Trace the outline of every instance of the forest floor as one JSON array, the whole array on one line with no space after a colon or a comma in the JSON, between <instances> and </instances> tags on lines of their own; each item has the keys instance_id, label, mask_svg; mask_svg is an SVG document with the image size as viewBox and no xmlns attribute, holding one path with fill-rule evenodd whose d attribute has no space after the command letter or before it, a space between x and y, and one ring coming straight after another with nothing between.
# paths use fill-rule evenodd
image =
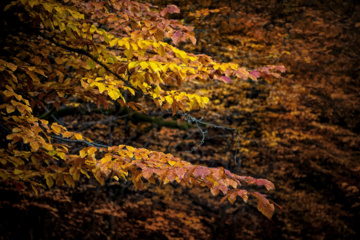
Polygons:
<instances>
[{"instance_id":1,"label":"forest floor","mask_svg":"<svg viewBox=\"0 0 360 240\"><path fill-rule=\"evenodd\" d=\"M172 1L181 8L180 18L187 24L194 25L198 41L197 45L183 44L182 48L188 51L207 54L222 62L235 62L250 69L265 65L285 65L286 71L282 79L271 82L240 82L235 80L230 83L190 83L183 86L184 90L208 96L212 102L206 109L192 113L194 117L203 117L205 122L240 129L240 136L223 129L207 127L208 133L204 144L198 147L203 136L197 127L186 130L165 127L157 117L179 122L185 120L172 118L170 113L161 113L151 106L146 109L152 120L133 117L120 113L114 117L103 113L81 114L62 117L65 126L74 131L81 131L85 136L110 145L126 144L169 153L195 164L226 168L238 174L269 179L275 184L276 189L266 194L283 208L277 210L270 221L256 210L255 202L249 199L248 205L238 200L234 205L227 202L220 204L221 196L213 197L207 189L182 188L174 183L161 186L147 184L143 190L136 190L130 182L109 182L99 187L95 180L82 179L74 189L62 187L42 192L37 199L31 191L20 194L14 189L4 186L0 186L0 239L279 239L360 239L359 223L360 201L360 47L358 43L360 32L360 6L350 2L332 1L326 4L321 1L227 1L223 3L208 0L194 3L187 1ZM167 1L152 1L160 5Z\"/></svg>"}]
</instances>

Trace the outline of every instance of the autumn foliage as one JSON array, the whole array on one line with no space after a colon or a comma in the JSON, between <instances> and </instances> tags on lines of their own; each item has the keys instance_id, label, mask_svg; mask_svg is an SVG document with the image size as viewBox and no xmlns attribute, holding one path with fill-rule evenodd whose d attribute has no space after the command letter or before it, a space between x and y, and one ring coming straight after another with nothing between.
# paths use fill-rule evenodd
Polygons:
<instances>
[{"instance_id":1,"label":"autumn foliage","mask_svg":"<svg viewBox=\"0 0 360 240\"><path fill-rule=\"evenodd\" d=\"M185 3L180 9L189 9L183 18L195 25L196 36L200 39L207 39L194 46L185 43L184 48L195 52L205 52L220 61L231 60L251 68L264 64L285 63L287 72L284 78L269 85L253 85L239 84L235 86L227 85L222 89L211 86L207 91L213 101L207 109L220 114L226 114L225 106L233 106L225 119L232 124L239 124L247 140L242 142L243 150L242 167L253 174L264 174L277 183L278 188L273 197L285 208L284 215L277 215L276 225L264 230L262 221L249 235L247 239L335 239L343 238L354 239L360 238L357 226L359 207L359 156L357 150L360 146L359 129L359 59L360 53L357 41L359 34L359 4L355 1L332 1L328 4L323 1L231 1L218 3L208 0L193 10ZM275 143L265 145L263 139L274 139ZM251 221L242 231L246 230L259 219ZM244 222L249 216L245 214L238 214ZM236 224L236 220L228 221L228 228ZM245 96L239 94L239 89L243 90Z\"/></svg>"},{"instance_id":2,"label":"autumn foliage","mask_svg":"<svg viewBox=\"0 0 360 240\"><path fill-rule=\"evenodd\" d=\"M223 1L211 0L191 1L187 0L115 1L15 1L0 1L0 70L0 166L0 236L5 239L312 239L360 239L358 227L360 206L359 171L360 121L359 70L360 4L356 1L294 0L290 1L236 0ZM274 201L283 207L270 220L258 213L258 208L271 215ZM264 178L276 184L276 191L265 191L273 185Z\"/></svg>"},{"instance_id":3,"label":"autumn foliage","mask_svg":"<svg viewBox=\"0 0 360 240\"><path fill-rule=\"evenodd\" d=\"M270 219L273 214L275 205L261 193L243 188L249 185L263 186L268 190L274 189L274 185L268 180L234 174L227 169L192 164L169 154L126 145L112 146L108 143L100 143L77 132L70 131L56 118L56 114L67 109L79 109L85 105L88 111L119 109L128 109L131 113L140 112L147 113L148 106L156 106L157 110L170 111L172 115L184 116L188 113L206 107L210 98L191 92L182 91L178 88L185 83L194 82L201 85L207 82L233 82L266 80L270 82L285 70L283 66L271 65L249 70L235 63L219 63L207 55L188 53L176 47L179 43L197 44L192 27L184 25L179 21L168 19L169 15L179 13L180 9L173 4L161 9L149 4L125 0L119 1L82 1L74 0L52 1L36 1L18 0L8 4L4 7L2 46L0 62L1 129L0 170L1 181L15 187L20 191L30 187L38 196L43 189L66 185L74 188L81 177L94 178L102 185L110 179L118 181L131 181L136 188L142 188L145 181L157 184L177 183L184 186L202 186L208 188L214 196L221 192L232 204L238 197L247 202L250 194L258 200L257 209ZM188 116L189 123L198 124L197 119Z\"/></svg>"}]
</instances>

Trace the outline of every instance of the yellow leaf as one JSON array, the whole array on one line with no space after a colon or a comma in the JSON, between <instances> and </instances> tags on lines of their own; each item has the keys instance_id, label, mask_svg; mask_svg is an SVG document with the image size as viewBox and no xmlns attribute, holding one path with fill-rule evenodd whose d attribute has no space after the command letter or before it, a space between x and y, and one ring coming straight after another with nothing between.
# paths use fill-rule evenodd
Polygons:
<instances>
[{"instance_id":1,"label":"yellow leaf","mask_svg":"<svg viewBox=\"0 0 360 240\"><path fill-rule=\"evenodd\" d=\"M128 87L124 87L124 89L129 90L132 95L135 95L135 93L134 89Z\"/></svg>"},{"instance_id":2,"label":"yellow leaf","mask_svg":"<svg viewBox=\"0 0 360 240\"><path fill-rule=\"evenodd\" d=\"M131 146L126 146L126 149L131 152L134 152L134 148Z\"/></svg>"},{"instance_id":3,"label":"yellow leaf","mask_svg":"<svg viewBox=\"0 0 360 240\"><path fill-rule=\"evenodd\" d=\"M139 48L138 53L141 57L144 57L146 53L146 50L140 50Z\"/></svg>"},{"instance_id":4,"label":"yellow leaf","mask_svg":"<svg viewBox=\"0 0 360 240\"><path fill-rule=\"evenodd\" d=\"M97 148L95 147L90 147L89 149L88 147L87 153L89 156L93 156L94 154L97 150Z\"/></svg>"},{"instance_id":5,"label":"yellow leaf","mask_svg":"<svg viewBox=\"0 0 360 240\"><path fill-rule=\"evenodd\" d=\"M23 173L23 171L18 169L15 169L14 172L15 175L19 175L19 174Z\"/></svg>"},{"instance_id":6,"label":"yellow leaf","mask_svg":"<svg viewBox=\"0 0 360 240\"><path fill-rule=\"evenodd\" d=\"M37 166L39 166L41 164L39 160L39 159L34 156L31 156L31 161Z\"/></svg>"},{"instance_id":7,"label":"yellow leaf","mask_svg":"<svg viewBox=\"0 0 360 240\"><path fill-rule=\"evenodd\" d=\"M200 107L204 107L203 106L202 98L199 96L195 94L196 95L194 95L196 100Z\"/></svg>"},{"instance_id":8,"label":"yellow leaf","mask_svg":"<svg viewBox=\"0 0 360 240\"><path fill-rule=\"evenodd\" d=\"M63 152L57 152L57 154L61 159L65 160L66 158L66 154Z\"/></svg>"},{"instance_id":9,"label":"yellow leaf","mask_svg":"<svg viewBox=\"0 0 360 240\"><path fill-rule=\"evenodd\" d=\"M136 43L132 42L130 44L133 50L137 51L139 47L138 46Z\"/></svg>"},{"instance_id":10,"label":"yellow leaf","mask_svg":"<svg viewBox=\"0 0 360 240\"><path fill-rule=\"evenodd\" d=\"M106 85L104 83L100 82L94 82L90 84L91 88L93 86L97 86L99 90L100 93L103 93L106 89Z\"/></svg>"},{"instance_id":11,"label":"yellow leaf","mask_svg":"<svg viewBox=\"0 0 360 240\"><path fill-rule=\"evenodd\" d=\"M91 70L95 69L96 65L94 61L92 59L88 58L87 61L88 66L89 64L90 69L93 69Z\"/></svg>"},{"instance_id":12,"label":"yellow leaf","mask_svg":"<svg viewBox=\"0 0 360 240\"><path fill-rule=\"evenodd\" d=\"M138 66L139 63L137 62L130 62L128 66L129 69L131 69L137 66Z\"/></svg>"},{"instance_id":13,"label":"yellow leaf","mask_svg":"<svg viewBox=\"0 0 360 240\"><path fill-rule=\"evenodd\" d=\"M141 62L140 65L142 69L147 69L149 65L148 64L147 62Z\"/></svg>"},{"instance_id":14,"label":"yellow leaf","mask_svg":"<svg viewBox=\"0 0 360 240\"><path fill-rule=\"evenodd\" d=\"M7 66L12 72L16 71L17 67L18 66L12 63L7 62L6 64L6 68Z\"/></svg>"},{"instance_id":15,"label":"yellow leaf","mask_svg":"<svg viewBox=\"0 0 360 240\"><path fill-rule=\"evenodd\" d=\"M104 68L100 68L98 72L99 76L104 76L105 72L106 72Z\"/></svg>"},{"instance_id":16,"label":"yellow leaf","mask_svg":"<svg viewBox=\"0 0 360 240\"><path fill-rule=\"evenodd\" d=\"M81 150L80 151L80 157L83 158L87 155L86 151L87 150L83 149Z\"/></svg>"},{"instance_id":17,"label":"yellow leaf","mask_svg":"<svg viewBox=\"0 0 360 240\"><path fill-rule=\"evenodd\" d=\"M152 72L156 72L154 73L161 71L161 69L159 65L155 62L149 62L150 68L154 71Z\"/></svg>"},{"instance_id":18,"label":"yellow leaf","mask_svg":"<svg viewBox=\"0 0 360 240\"><path fill-rule=\"evenodd\" d=\"M174 166L176 162L176 161L169 160L168 162L170 166Z\"/></svg>"},{"instance_id":19,"label":"yellow leaf","mask_svg":"<svg viewBox=\"0 0 360 240\"><path fill-rule=\"evenodd\" d=\"M177 52L174 48L173 50L175 53L177 57L179 57L187 64L189 57L187 53L181 50L177 50Z\"/></svg>"},{"instance_id":20,"label":"yellow leaf","mask_svg":"<svg viewBox=\"0 0 360 240\"><path fill-rule=\"evenodd\" d=\"M222 66L221 65L220 63L216 63L213 67L216 71L218 69Z\"/></svg>"},{"instance_id":21,"label":"yellow leaf","mask_svg":"<svg viewBox=\"0 0 360 240\"><path fill-rule=\"evenodd\" d=\"M107 155L101 159L101 163L104 164L111 161L112 159L111 155L107 154L109 155Z\"/></svg>"},{"instance_id":22,"label":"yellow leaf","mask_svg":"<svg viewBox=\"0 0 360 240\"><path fill-rule=\"evenodd\" d=\"M57 57L56 56L55 61L58 65L60 65L64 63L64 59L60 58L61 57Z\"/></svg>"},{"instance_id":23,"label":"yellow leaf","mask_svg":"<svg viewBox=\"0 0 360 240\"><path fill-rule=\"evenodd\" d=\"M49 151L53 151L53 147L52 144L48 143L43 143L42 146L43 147L47 150Z\"/></svg>"},{"instance_id":24,"label":"yellow leaf","mask_svg":"<svg viewBox=\"0 0 360 240\"><path fill-rule=\"evenodd\" d=\"M116 38L115 38L109 42L110 47L112 47L116 45L118 43L118 39Z\"/></svg>"},{"instance_id":25,"label":"yellow leaf","mask_svg":"<svg viewBox=\"0 0 360 240\"><path fill-rule=\"evenodd\" d=\"M13 134L14 133L21 132L22 130L23 129L19 128L16 127L12 129Z\"/></svg>"},{"instance_id":26,"label":"yellow leaf","mask_svg":"<svg viewBox=\"0 0 360 240\"><path fill-rule=\"evenodd\" d=\"M108 91L108 95L114 100L117 100L120 96L121 95L119 90L117 89L114 89L110 90L106 90Z\"/></svg>"},{"instance_id":27,"label":"yellow leaf","mask_svg":"<svg viewBox=\"0 0 360 240\"><path fill-rule=\"evenodd\" d=\"M171 104L173 103L173 98L169 96L166 96L165 98L168 103Z\"/></svg>"},{"instance_id":28,"label":"yellow leaf","mask_svg":"<svg viewBox=\"0 0 360 240\"><path fill-rule=\"evenodd\" d=\"M30 145L33 152L34 152L38 151L39 147L40 147L38 142L32 140L31 142L30 140Z\"/></svg>"},{"instance_id":29,"label":"yellow leaf","mask_svg":"<svg viewBox=\"0 0 360 240\"><path fill-rule=\"evenodd\" d=\"M126 59L131 60L133 57L133 50L131 49L127 49L124 51L124 55L128 58Z\"/></svg>"},{"instance_id":30,"label":"yellow leaf","mask_svg":"<svg viewBox=\"0 0 360 240\"><path fill-rule=\"evenodd\" d=\"M117 62L117 60L115 56L111 55L107 58L107 62L112 64L116 62Z\"/></svg>"},{"instance_id":31,"label":"yellow leaf","mask_svg":"<svg viewBox=\"0 0 360 240\"><path fill-rule=\"evenodd\" d=\"M61 129L57 123L53 123L51 127L51 128L55 134L59 134L61 131Z\"/></svg>"},{"instance_id":32,"label":"yellow leaf","mask_svg":"<svg viewBox=\"0 0 360 240\"><path fill-rule=\"evenodd\" d=\"M104 185L104 178L100 171L96 171L94 174L94 176L98 182L102 185Z\"/></svg>"},{"instance_id":33,"label":"yellow leaf","mask_svg":"<svg viewBox=\"0 0 360 240\"><path fill-rule=\"evenodd\" d=\"M52 12L53 8L53 5L46 3L42 4L42 5L45 9L46 10L49 12Z\"/></svg>"},{"instance_id":34,"label":"yellow leaf","mask_svg":"<svg viewBox=\"0 0 360 240\"><path fill-rule=\"evenodd\" d=\"M228 64L221 64L220 68L221 68L222 71L226 71L227 67L228 69Z\"/></svg>"},{"instance_id":35,"label":"yellow leaf","mask_svg":"<svg viewBox=\"0 0 360 240\"><path fill-rule=\"evenodd\" d=\"M183 79L187 76L186 75L187 70L185 69L180 69L179 72L180 77Z\"/></svg>"},{"instance_id":36,"label":"yellow leaf","mask_svg":"<svg viewBox=\"0 0 360 240\"><path fill-rule=\"evenodd\" d=\"M74 137L78 140L83 140L83 136L79 133L76 133L72 136Z\"/></svg>"},{"instance_id":37,"label":"yellow leaf","mask_svg":"<svg viewBox=\"0 0 360 240\"><path fill-rule=\"evenodd\" d=\"M86 175L89 180L90 177L86 171L82 169L80 169L80 172L85 175Z\"/></svg>"},{"instance_id":38,"label":"yellow leaf","mask_svg":"<svg viewBox=\"0 0 360 240\"><path fill-rule=\"evenodd\" d=\"M76 169L72 175L74 180L76 181L80 179L80 170L78 169Z\"/></svg>"},{"instance_id":39,"label":"yellow leaf","mask_svg":"<svg viewBox=\"0 0 360 240\"><path fill-rule=\"evenodd\" d=\"M12 158L7 159L8 161L15 165L15 167L20 166L18 165L23 165L25 162L21 160L22 159L16 157L12 157Z\"/></svg>"},{"instance_id":40,"label":"yellow leaf","mask_svg":"<svg viewBox=\"0 0 360 240\"><path fill-rule=\"evenodd\" d=\"M94 33L96 31L96 27L93 25L91 25L90 29L90 33Z\"/></svg>"},{"instance_id":41,"label":"yellow leaf","mask_svg":"<svg viewBox=\"0 0 360 240\"><path fill-rule=\"evenodd\" d=\"M49 175L45 175L46 183L49 189L50 188L54 185L54 183L53 178Z\"/></svg>"},{"instance_id":42,"label":"yellow leaf","mask_svg":"<svg viewBox=\"0 0 360 240\"><path fill-rule=\"evenodd\" d=\"M33 190L34 191L36 196L38 196L38 191L36 187L35 187L33 183L31 183L31 186Z\"/></svg>"},{"instance_id":43,"label":"yellow leaf","mask_svg":"<svg viewBox=\"0 0 360 240\"><path fill-rule=\"evenodd\" d=\"M160 56L164 56L165 54L165 49L161 44L157 49L158 52Z\"/></svg>"},{"instance_id":44,"label":"yellow leaf","mask_svg":"<svg viewBox=\"0 0 360 240\"><path fill-rule=\"evenodd\" d=\"M203 102L206 104L209 102L209 98L207 97L202 97Z\"/></svg>"},{"instance_id":45,"label":"yellow leaf","mask_svg":"<svg viewBox=\"0 0 360 240\"><path fill-rule=\"evenodd\" d=\"M74 188L75 187L75 183L73 179L70 175L64 175L64 179L66 183L70 186Z\"/></svg>"}]
</instances>

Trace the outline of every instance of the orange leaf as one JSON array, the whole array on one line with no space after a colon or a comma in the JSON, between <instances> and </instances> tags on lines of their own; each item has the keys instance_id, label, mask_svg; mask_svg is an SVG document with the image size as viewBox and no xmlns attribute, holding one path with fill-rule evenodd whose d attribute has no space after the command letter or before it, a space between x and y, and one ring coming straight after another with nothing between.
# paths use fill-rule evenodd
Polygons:
<instances>
[{"instance_id":1,"label":"orange leaf","mask_svg":"<svg viewBox=\"0 0 360 240\"><path fill-rule=\"evenodd\" d=\"M169 181L172 182L176 179L176 174L175 174L173 169L170 169L167 174L167 176L166 176Z\"/></svg>"},{"instance_id":2,"label":"orange leaf","mask_svg":"<svg viewBox=\"0 0 360 240\"><path fill-rule=\"evenodd\" d=\"M228 199L232 205L236 200L237 194L237 192L231 192L229 195Z\"/></svg>"},{"instance_id":3,"label":"orange leaf","mask_svg":"<svg viewBox=\"0 0 360 240\"><path fill-rule=\"evenodd\" d=\"M187 170L186 168L182 167L176 167L174 171L180 180L181 180L183 179L185 174L186 174Z\"/></svg>"},{"instance_id":4,"label":"orange leaf","mask_svg":"<svg viewBox=\"0 0 360 240\"><path fill-rule=\"evenodd\" d=\"M144 168L146 169L143 169L142 173L144 174L142 175L145 179L149 179L153 174L153 169L149 168Z\"/></svg>"},{"instance_id":5,"label":"orange leaf","mask_svg":"<svg viewBox=\"0 0 360 240\"><path fill-rule=\"evenodd\" d=\"M199 177L204 178L209 175L211 174L211 173L210 169L205 167L199 166L200 167L196 168L193 174L195 177Z\"/></svg>"},{"instance_id":6,"label":"orange leaf","mask_svg":"<svg viewBox=\"0 0 360 240\"><path fill-rule=\"evenodd\" d=\"M55 134L59 134L61 130L60 126L56 123L53 123L51 127L51 128Z\"/></svg>"},{"instance_id":7,"label":"orange leaf","mask_svg":"<svg viewBox=\"0 0 360 240\"><path fill-rule=\"evenodd\" d=\"M273 214L275 209L274 205L269 202L268 199L265 198L265 195L263 195L257 192L252 192L254 193L250 193L258 199L258 202L257 207L259 211L269 219L271 218Z\"/></svg>"},{"instance_id":8,"label":"orange leaf","mask_svg":"<svg viewBox=\"0 0 360 240\"><path fill-rule=\"evenodd\" d=\"M247 202L248 198L248 192L245 190L238 190L237 192L238 196L239 196L245 201L243 202Z\"/></svg>"}]
</instances>

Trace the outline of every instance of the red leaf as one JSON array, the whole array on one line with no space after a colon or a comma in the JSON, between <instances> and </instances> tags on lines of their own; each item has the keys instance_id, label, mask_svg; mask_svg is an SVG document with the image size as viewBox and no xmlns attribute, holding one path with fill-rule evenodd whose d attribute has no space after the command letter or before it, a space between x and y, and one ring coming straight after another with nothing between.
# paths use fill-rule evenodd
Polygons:
<instances>
[{"instance_id":1,"label":"red leaf","mask_svg":"<svg viewBox=\"0 0 360 240\"><path fill-rule=\"evenodd\" d=\"M231 81L231 79L230 78L225 76L221 76L220 79L222 81L227 82L225 83L230 83Z\"/></svg>"},{"instance_id":2,"label":"red leaf","mask_svg":"<svg viewBox=\"0 0 360 240\"><path fill-rule=\"evenodd\" d=\"M228 191L228 187L227 187L224 185L219 185L218 189L219 188L223 193L224 194L226 194Z\"/></svg>"},{"instance_id":3,"label":"red leaf","mask_svg":"<svg viewBox=\"0 0 360 240\"><path fill-rule=\"evenodd\" d=\"M142 176L146 179L148 179L152 176L153 172L153 169L149 168L145 168L144 170L143 168L142 174L143 172Z\"/></svg>"},{"instance_id":4,"label":"red leaf","mask_svg":"<svg viewBox=\"0 0 360 240\"><path fill-rule=\"evenodd\" d=\"M164 175L164 172L165 174L167 170L165 169L153 169L153 172L157 175L159 176L157 177L162 177L160 176Z\"/></svg>"},{"instance_id":5,"label":"red leaf","mask_svg":"<svg viewBox=\"0 0 360 240\"><path fill-rule=\"evenodd\" d=\"M219 186L214 186L214 187L210 189L213 196L214 196L218 195L220 190L219 191Z\"/></svg>"},{"instance_id":6,"label":"red leaf","mask_svg":"<svg viewBox=\"0 0 360 240\"><path fill-rule=\"evenodd\" d=\"M164 8L160 13L160 14L163 18L167 13L168 12L167 8Z\"/></svg>"},{"instance_id":7,"label":"red leaf","mask_svg":"<svg viewBox=\"0 0 360 240\"><path fill-rule=\"evenodd\" d=\"M180 9L175 5L170 5L172 4L168 5L160 12L160 14L162 17L166 16L167 13L180 13Z\"/></svg>"},{"instance_id":8,"label":"red leaf","mask_svg":"<svg viewBox=\"0 0 360 240\"><path fill-rule=\"evenodd\" d=\"M224 175L224 171L223 168L219 167L221 168L213 168L211 169L212 173L212 176L217 180L221 179Z\"/></svg>"},{"instance_id":9,"label":"red leaf","mask_svg":"<svg viewBox=\"0 0 360 240\"><path fill-rule=\"evenodd\" d=\"M204 178L209 175L211 174L211 172L208 168L202 167L201 166L197 168L196 169L193 174L196 177L200 177Z\"/></svg>"},{"instance_id":10,"label":"red leaf","mask_svg":"<svg viewBox=\"0 0 360 240\"><path fill-rule=\"evenodd\" d=\"M278 70L283 73L286 71L285 67L282 65L278 66L277 65L275 69Z\"/></svg>"},{"instance_id":11,"label":"red leaf","mask_svg":"<svg viewBox=\"0 0 360 240\"><path fill-rule=\"evenodd\" d=\"M238 190L237 192L238 196L239 196L245 201L243 202L247 202L248 198L248 192L245 190Z\"/></svg>"},{"instance_id":12,"label":"red leaf","mask_svg":"<svg viewBox=\"0 0 360 240\"><path fill-rule=\"evenodd\" d=\"M265 186L267 190L274 190L275 188L273 183L265 179L257 179L256 182L257 185L260 186Z\"/></svg>"},{"instance_id":13,"label":"red leaf","mask_svg":"<svg viewBox=\"0 0 360 240\"><path fill-rule=\"evenodd\" d=\"M228 178L223 180L225 181L224 182L228 185L233 186L231 187L236 188L238 184L237 182L232 179Z\"/></svg>"},{"instance_id":14,"label":"red leaf","mask_svg":"<svg viewBox=\"0 0 360 240\"><path fill-rule=\"evenodd\" d=\"M167 179L171 182L172 182L176 179L176 175L173 170L172 168L170 171L169 169L169 171L166 177L167 177Z\"/></svg>"},{"instance_id":15,"label":"red leaf","mask_svg":"<svg viewBox=\"0 0 360 240\"><path fill-rule=\"evenodd\" d=\"M178 44L180 41L182 36L182 32L181 31L177 31L172 35L171 39L172 39L174 44L177 45L178 45Z\"/></svg>"},{"instance_id":16,"label":"red leaf","mask_svg":"<svg viewBox=\"0 0 360 240\"><path fill-rule=\"evenodd\" d=\"M195 45L197 40L196 39L194 36L190 35L189 36L190 41L191 39L192 44L194 44Z\"/></svg>"},{"instance_id":17,"label":"red leaf","mask_svg":"<svg viewBox=\"0 0 360 240\"><path fill-rule=\"evenodd\" d=\"M249 72L244 68L240 68L235 71L234 72L234 73L237 77L242 79L247 80L248 76L249 76Z\"/></svg>"},{"instance_id":18,"label":"red leaf","mask_svg":"<svg viewBox=\"0 0 360 240\"><path fill-rule=\"evenodd\" d=\"M173 4L169 5L166 7L169 14L170 13L180 13L180 9L175 5L171 5Z\"/></svg>"},{"instance_id":19,"label":"red leaf","mask_svg":"<svg viewBox=\"0 0 360 240\"><path fill-rule=\"evenodd\" d=\"M181 181L183 179L185 174L186 174L187 170L187 169L182 167L178 167L177 169L176 167L174 171L175 173L178 177Z\"/></svg>"},{"instance_id":20,"label":"red leaf","mask_svg":"<svg viewBox=\"0 0 360 240\"><path fill-rule=\"evenodd\" d=\"M251 71L250 74L250 79L252 75L254 78L259 78L261 75L260 71Z\"/></svg>"},{"instance_id":21,"label":"red leaf","mask_svg":"<svg viewBox=\"0 0 360 240\"><path fill-rule=\"evenodd\" d=\"M187 180L191 177L191 175L195 170L197 168L193 167L190 167L192 168L188 168L188 170L184 176L184 179Z\"/></svg>"}]
</instances>

